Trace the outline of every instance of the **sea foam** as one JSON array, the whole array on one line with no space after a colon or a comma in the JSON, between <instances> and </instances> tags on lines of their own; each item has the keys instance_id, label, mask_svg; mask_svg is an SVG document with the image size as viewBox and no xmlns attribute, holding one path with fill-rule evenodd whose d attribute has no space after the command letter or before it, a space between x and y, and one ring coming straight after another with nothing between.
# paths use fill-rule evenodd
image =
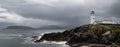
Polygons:
<instances>
[{"instance_id":1,"label":"sea foam","mask_svg":"<svg viewBox=\"0 0 120 47\"><path fill-rule=\"evenodd\" d=\"M65 41L59 41L61 42L53 41L44 41L40 43L49 44L65 44L67 42Z\"/></svg>"}]
</instances>

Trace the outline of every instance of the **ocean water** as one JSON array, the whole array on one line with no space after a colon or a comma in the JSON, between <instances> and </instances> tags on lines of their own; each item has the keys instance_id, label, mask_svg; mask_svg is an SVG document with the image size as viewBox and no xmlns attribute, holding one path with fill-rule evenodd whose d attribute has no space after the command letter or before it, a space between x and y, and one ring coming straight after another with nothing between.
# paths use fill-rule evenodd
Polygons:
<instances>
[{"instance_id":1,"label":"ocean water","mask_svg":"<svg viewBox=\"0 0 120 47\"><path fill-rule=\"evenodd\" d=\"M41 36L43 33L56 32L61 32L65 30L11 30L5 29L1 29L0 32L0 47L68 47L70 46L63 44L66 42L47 42L47 41L40 43L36 43L32 42L30 37L33 36L37 36L35 35L39 36L37 35Z\"/></svg>"}]
</instances>

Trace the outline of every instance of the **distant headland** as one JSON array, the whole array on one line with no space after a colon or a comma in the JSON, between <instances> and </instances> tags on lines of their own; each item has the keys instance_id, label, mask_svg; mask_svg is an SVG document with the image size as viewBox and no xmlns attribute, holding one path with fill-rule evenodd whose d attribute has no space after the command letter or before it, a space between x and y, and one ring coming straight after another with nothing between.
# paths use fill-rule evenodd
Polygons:
<instances>
[{"instance_id":1,"label":"distant headland","mask_svg":"<svg viewBox=\"0 0 120 47\"><path fill-rule=\"evenodd\" d=\"M66 27L68 26L60 26L54 25L51 25L47 26L43 26L36 28L31 27L27 26L9 26L3 29L9 29L22 30L64 30L62 29L66 30L64 29L70 29L71 27L72 26Z\"/></svg>"},{"instance_id":2,"label":"distant headland","mask_svg":"<svg viewBox=\"0 0 120 47\"><path fill-rule=\"evenodd\" d=\"M3 29L11 29L22 30L32 30L36 29L31 27L25 26L9 26Z\"/></svg>"}]
</instances>

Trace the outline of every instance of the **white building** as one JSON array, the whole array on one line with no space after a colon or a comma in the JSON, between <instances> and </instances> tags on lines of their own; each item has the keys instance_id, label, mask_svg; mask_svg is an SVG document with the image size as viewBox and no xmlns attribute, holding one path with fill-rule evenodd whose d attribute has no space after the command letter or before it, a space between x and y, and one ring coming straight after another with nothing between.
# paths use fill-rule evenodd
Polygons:
<instances>
[{"instance_id":1,"label":"white building","mask_svg":"<svg viewBox=\"0 0 120 47\"><path fill-rule=\"evenodd\" d=\"M101 21L95 21L95 23L100 24L98 23L105 24L113 24L115 23L111 20L103 20Z\"/></svg>"},{"instance_id":2,"label":"white building","mask_svg":"<svg viewBox=\"0 0 120 47\"><path fill-rule=\"evenodd\" d=\"M95 24L95 15L94 11L91 11L90 15L91 13L90 24Z\"/></svg>"},{"instance_id":3,"label":"white building","mask_svg":"<svg viewBox=\"0 0 120 47\"><path fill-rule=\"evenodd\" d=\"M107 24L114 24L112 20L103 20L102 23Z\"/></svg>"},{"instance_id":4,"label":"white building","mask_svg":"<svg viewBox=\"0 0 120 47\"><path fill-rule=\"evenodd\" d=\"M106 19L99 21L95 21L95 12L93 11L92 10L90 14L91 14L90 20L90 24L96 24L100 23L105 24L116 24L111 20Z\"/></svg>"}]
</instances>

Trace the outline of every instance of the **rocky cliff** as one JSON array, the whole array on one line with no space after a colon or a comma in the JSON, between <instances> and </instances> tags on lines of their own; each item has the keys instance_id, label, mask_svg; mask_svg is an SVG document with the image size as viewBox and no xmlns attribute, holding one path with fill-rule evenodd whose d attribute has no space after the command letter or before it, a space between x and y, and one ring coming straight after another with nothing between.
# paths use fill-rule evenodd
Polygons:
<instances>
[{"instance_id":1,"label":"rocky cliff","mask_svg":"<svg viewBox=\"0 0 120 47\"><path fill-rule=\"evenodd\" d=\"M34 42L50 41L66 41L67 43L65 44L72 46L80 46L85 45L96 44L109 45L113 45L117 46L120 45L120 25L118 24L95 24L97 25L87 24L89 25L84 25L77 27L76 28L64 31L63 32L53 33L44 34L39 40L35 40Z\"/></svg>"}]
</instances>

